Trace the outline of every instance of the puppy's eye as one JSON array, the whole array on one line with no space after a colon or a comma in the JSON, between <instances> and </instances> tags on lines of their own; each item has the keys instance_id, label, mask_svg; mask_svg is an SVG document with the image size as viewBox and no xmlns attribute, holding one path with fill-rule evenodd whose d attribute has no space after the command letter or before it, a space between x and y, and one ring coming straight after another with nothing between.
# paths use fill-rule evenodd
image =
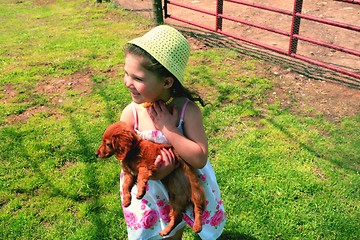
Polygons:
<instances>
[{"instance_id":1,"label":"puppy's eye","mask_svg":"<svg viewBox=\"0 0 360 240\"><path fill-rule=\"evenodd\" d=\"M106 146L111 147L113 145L110 143L106 143Z\"/></svg>"}]
</instances>

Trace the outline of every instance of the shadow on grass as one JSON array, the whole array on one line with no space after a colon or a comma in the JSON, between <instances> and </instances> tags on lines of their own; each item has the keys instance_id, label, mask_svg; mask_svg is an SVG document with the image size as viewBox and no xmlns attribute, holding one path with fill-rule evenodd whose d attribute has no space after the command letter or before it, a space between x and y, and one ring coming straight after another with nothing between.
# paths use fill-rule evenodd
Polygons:
<instances>
[{"instance_id":1,"label":"shadow on grass","mask_svg":"<svg viewBox=\"0 0 360 240\"><path fill-rule=\"evenodd\" d=\"M212 32L193 28L180 25L176 25L176 28L180 30L185 36L193 38L202 43L208 47L215 47L228 48L244 56L248 56L269 62L285 68L289 68L296 73L306 76L314 80L314 81L319 80L339 84L351 88L360 90L360 80L334 71L314 65L264 49L260 48L239 40ZM295 136L283 126L272 119L265 118L264 116L260 116L261 118L266 119L274 126L280 130L291 139L298 142L301 147L317 157L319 157L331 162L340 167L354 172L358 172L358 161L345 157L340 161L326 154L324 149L317 150L311 145L298 141L297 135Z\"/></svg>"},{"instance_id":2,"label":"shadow on grass","mask_svg":"<svg viewBox=\"0 0 360 240\"><path fill-rule=\"evenodd\" d=\"M105 239L109 234L107 226L101 217L101 212L105 210L101 205L99 198L100 193L99 191L100 187L98 184L98 179L96 173L96 169L95 164L90 163L96 161L95 150L90 147L89 142L86 138L82 128L81 129L80 123L70 116L70 122L73 129L77 136L81 149L80 153L84 156L86 156L86 160L85 179L84 178L85 183L91 190L91 196L88 202L90 204L89 209L91 209L91 213L87 214L95 229L91 232L95 233L94 239Z\"/></svg>"},{"instance_id":3,"label":"shadow on grass","mask_svg":"<svg viewBox=\"0 0 360 240\"><path fill-rule=\"evenodd\" d=\"M79 154L84 154L88 160L85 165L84 176L85 174L84 185L88 186L90 194L84 198L83 196L75 195L67 193L64 189L60 189L53 184L51 179L42 171L38 161L40 160L33 160L27 149L26 144L24 141L25 132L20 133L16 128L8 128L2 131L2 138L7 140L12 143L17 143L9 146L15 150L8 149L8 150L20 152L19 157L28 162L32 170L40 181L30 189L26 189L20 186L16 187L12 191L17 194L22 193L31 196L36 195L36 192L45 185L49 188L48 194L52 197L60 197L78 202L86 202L91 210L87 217L92 224L94 229L91 234L93 239L105 239L109 234L107 226L101 218L101 214L104 210L99 200L99 194L100 196L98 181L96 173L96 165L91 163L95 160L94 150L89 146L89 142L86 138L84 133L77 121L70 117L71 124L74 131L77 135L78 141L82 148Z\"/></svg>"},{"instance_id":4,"label":"shadow on grass","mask_svg":"<svg viewBox=\"0 0 360 240\"><path fill-rule=\"evenodd\" d=\"M342 168L353 172L357 174L358 170L355 165L350 163L353 160L349 159L343 158L341 162L333 158L326 156L327 155L322 152L325 150L317 150L309 145L297 140L298 138L283 126L275 121L274 119L267 119L268 122L278 129L283 133L290 139L297 142L301 147L315 156L319 158L322 158L332 163L337 165L337 166Z\"/></svg>"},{"instance_id":5,"label":"shadow on grass","mask_svg":"<svg viewBox=\"0 0 360 240\"><path fill-rule=\"evenodd\" d=\"M115 112L113 108L109 103L113 100L106 92L106 84L96 84L96 94L97 94L103 98L105 102L105 108L106 112L105 113L105 117L107 120L107 122L109 125L114 122L114 119L119 119L119 117L116 117Z\"/></svg>"},{"instance_id":6,"label":"shadow on grass","mask_svg":"<svg viewBox=\"0 0 360 240\"><path fill-rule=\"evenodd\" d=\"M226 230L224 230L222 234L219 238L216 239L221 240L256 240L258 239L249 235L243 234L242 234L238 232ZM194 240L201 240L200 236L197 234L195 234Z\"/></svg>"},{"instance_id":7,"label":"shadow on grass","mask_svg":"<svg viewBox=\"0 0 360 240\"><path fill-rule=\"evenodd\" d=\"M209 47L217 47L228 48L239 53L240 55L249 56L282 66L285 68L289 68L296 73L306 76L315 80L320 80L330 82L335 82L351 88L360 89L360 80L334 71L316 66L284 55L278 54L269 50L263 49L239 40L212 32L178 25L175 25L185 36L194 38ZM355 68L350 70L356 70Z\"/></svg>"},{"instance_id":8,"label":"shadow on grass","mask_svg":"<svg viewBox=\"0 0 360 240\"><path fill-rule=\"evenodd\" d=\"M243 234L236 232L225 230L224 231L220 237L216 239L221 240L256 240L258 239L249 235ZM196 234L194 238L196 240L201 240L201 238Z\"/></svg>"},{"instance_id":9,"label":"shadow on grass","mask_svg":"<svg viewBox=\"0 0 360 240\"><path fill-rule=\"evenodd\" d=\"M257 240L256 238L248 235L235 232L225 231L224 231L222 235L217 239L220 240Z\"/></svg>"}]
</instances>

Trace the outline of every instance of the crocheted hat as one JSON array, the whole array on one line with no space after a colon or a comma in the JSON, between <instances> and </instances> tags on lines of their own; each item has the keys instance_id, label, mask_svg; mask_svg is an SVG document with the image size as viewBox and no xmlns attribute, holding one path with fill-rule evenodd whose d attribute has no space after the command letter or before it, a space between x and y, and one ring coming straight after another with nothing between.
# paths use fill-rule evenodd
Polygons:
<instances>
[{"instance_id":1,"label":"crocheted hat","mask_svg":"<svg viewBox=\"0 0 360 240\"><path fill-rule=\"evenodd\" d=\"M190 53L190 45L184 36L178 31L174 28L167 25L161 25L154 28L141 37L132 40L127 43L130 43L136 45L146 51L160 63L182 83L184 79L184 72Z\"/></svg>"}]
</instances>

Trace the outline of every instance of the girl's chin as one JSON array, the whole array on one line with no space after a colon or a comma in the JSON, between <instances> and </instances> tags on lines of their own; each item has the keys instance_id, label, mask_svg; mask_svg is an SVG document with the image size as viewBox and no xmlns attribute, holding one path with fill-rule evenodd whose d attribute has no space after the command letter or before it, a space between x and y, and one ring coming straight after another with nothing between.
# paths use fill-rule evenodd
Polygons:
<instances>
[{"instance_id":1,"label":"girl's chin","mask_svg":"<svg viewBox=\"0 0 360 240\"><path fill-rule=\"evenodd\" d=\"M137 104L142 104L147 102L141 95L131 94L131 95L133 102L135 102Z\"/></svg>"},{"instance_id":2,"label":"girl's chin","mask_svg":"<svg viewBox=\"0 0 360 240\"><path fill-rule=\"evenodd\" d=\"M147 101L145 101L142 99L140 99L132 98L133 102L137 104L142 104L146 102Z\"/></svg>"}]
</instances>

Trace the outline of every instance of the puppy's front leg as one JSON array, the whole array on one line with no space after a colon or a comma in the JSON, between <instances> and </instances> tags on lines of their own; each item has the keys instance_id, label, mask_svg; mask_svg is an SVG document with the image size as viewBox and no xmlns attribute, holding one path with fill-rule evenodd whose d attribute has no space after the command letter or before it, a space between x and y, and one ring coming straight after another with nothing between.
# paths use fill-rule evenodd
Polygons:
<instances>
[{"instance_id":1,"label":"puppy's front leg","mask_svg":"<svg viewBox=\"0 0 360 240\"><path fill-rule=\"evenodd\" d=\"M124 207L128 207L131 203L131 190L135 183L135 177L131 174L128 172L124 172L124 182L122 187L123 191L123 205Z\"/></svg>"},{"instance_id":2,"label":"puppy's front leg","mask_svg":"<svg viewBox=\"0 0 360 240\"><path fill-rule=\"evenodd\" d=\"M146 167L139 167L138 172L137 184L138 188L137 199L142 199L146 192L146 185L149 179L152 174L152 172Z\"/></svg>"}]
</instances>

